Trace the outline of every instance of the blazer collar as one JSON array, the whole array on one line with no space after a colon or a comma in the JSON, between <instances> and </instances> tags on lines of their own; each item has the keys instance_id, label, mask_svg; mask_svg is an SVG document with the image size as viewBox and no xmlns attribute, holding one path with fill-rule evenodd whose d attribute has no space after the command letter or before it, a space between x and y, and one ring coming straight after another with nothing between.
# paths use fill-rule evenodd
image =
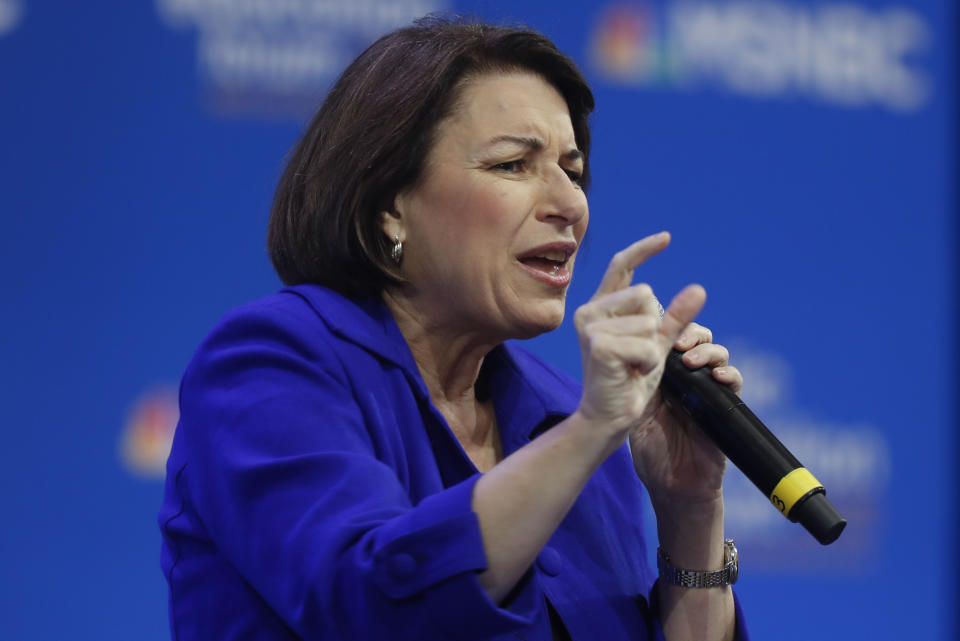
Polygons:
<instances>
[{"instance_id":1,"label":"blazer collar","mask_svg":"<svg viewBox=\"0 0 960 641\"><path fill-rule=\"evenodd\" d=\"M316 284L299 284L281 290L300 296L309 304L334 334L361 347L407 371L419 374L416 363L402 334L387 307L378 297L372 297L356 300L350 299L335 291Z\"/></svg>"},{"instance_id":2,"label":"blazer collar","mask_svg":"<svg viewBox=\"0 0 960 641\"><path fill-rule=\"evenodd\" d=\"M501 426L505 419L516 428L508 431L528 439L543 429L544 420L553 416L561 418L575 412L580 390L572 390L577 384L513 343L504 343L489 353L484 365ZM353 300L325 287L313 284L299 284L282 290L301 297L313 308L333 333L400 367L422 399L430 400L429 394L411 351L385 303L378 297Z\"/></svg>"}]
</instances>

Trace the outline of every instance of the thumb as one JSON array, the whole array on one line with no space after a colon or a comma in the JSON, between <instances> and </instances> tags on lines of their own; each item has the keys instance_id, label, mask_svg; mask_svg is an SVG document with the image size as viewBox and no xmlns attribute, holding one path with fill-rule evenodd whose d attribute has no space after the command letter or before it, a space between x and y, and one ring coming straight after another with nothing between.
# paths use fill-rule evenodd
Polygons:
<instances>
[{"instance_id":1,"label":"thumb","mask_svg":"<svg viewBox=\"0 0 960 641\"><path fill-rule=\"evenodd\" d=\"M703 287L697 284L691 284L679 292L671 301L663 316L659 332L659 340L662 346L668 349L673 346L686 326L695 318L704 305L706 298L706 293Z\"/></svg>"}]
</instances>

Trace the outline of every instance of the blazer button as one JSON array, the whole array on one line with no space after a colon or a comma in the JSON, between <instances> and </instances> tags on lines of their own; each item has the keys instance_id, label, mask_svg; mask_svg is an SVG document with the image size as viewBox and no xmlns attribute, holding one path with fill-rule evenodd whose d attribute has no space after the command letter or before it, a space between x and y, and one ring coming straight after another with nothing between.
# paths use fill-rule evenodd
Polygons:
<instances>
[{"instance_id":1,"label":"blazer button","mask_svg":"<svg viewBox=\"0 0 960 641\"><path fill-rule=\"evenodd\" d=\"M537 564L544 573L550 576L557 576L561 570L564 561L557 551L550 547L545 547L537 558Z\"/></svg>"},{"instance_id":2,"label":"blazer button","mask_svg":"<svg viewBox=\"0 0 960 641\"><path fill-rule=\"evenodd\" d=\"M387 570L390 577L397 581L403 581L412 577L416 570L416 560L409 554L401 553L392 556L389 560Z\"/></svg>"}]
</instances>

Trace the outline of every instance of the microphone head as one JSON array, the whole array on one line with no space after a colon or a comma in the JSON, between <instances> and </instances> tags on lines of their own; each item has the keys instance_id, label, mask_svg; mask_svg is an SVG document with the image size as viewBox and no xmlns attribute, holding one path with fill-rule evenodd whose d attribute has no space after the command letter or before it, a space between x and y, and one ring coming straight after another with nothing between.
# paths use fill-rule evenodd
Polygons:
<instances>
[{"instance_id":1,"label":"microphone head","mask_svg":"<svg viewBox=\"0 0 960 641\"><path fill-rule=\"evenodd\" d=\"M827 545L835 541L843 531L847 523L823 492L817 492L809 496L800 503L794 506L789 515L790 519L798 522L823 545Z\"/></svg>"}]
</instances>

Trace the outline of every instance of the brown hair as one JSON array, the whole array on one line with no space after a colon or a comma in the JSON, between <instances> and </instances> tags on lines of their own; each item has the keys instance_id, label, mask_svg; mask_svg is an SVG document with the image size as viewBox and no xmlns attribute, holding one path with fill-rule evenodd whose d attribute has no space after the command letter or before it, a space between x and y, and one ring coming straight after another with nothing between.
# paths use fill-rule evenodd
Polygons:
<instances>
[{"instance_id":1,"label":"brown hair","mask_svg":"<svg viewBox=\"0 0 960 641\"><path fill-rule=\"evenodd\" d=\"M542 34L527 30L429 17L381 37L346 68L312 120L292 154L275 192L268 228L267 246L273 265L283 282L289 285L308 282L324 285L353 298L378 293L399 279L389 255L391 245L380 229L380 212L391 209L396 195L418 182L438 124L450 114L461 83L466 77L494 71L528 70L543 77L566 99L578 147L585 155L583 186L588 184L590 136L587 119L594 106L592 93L573 62Z\"/></svg>"}]
</instances>

